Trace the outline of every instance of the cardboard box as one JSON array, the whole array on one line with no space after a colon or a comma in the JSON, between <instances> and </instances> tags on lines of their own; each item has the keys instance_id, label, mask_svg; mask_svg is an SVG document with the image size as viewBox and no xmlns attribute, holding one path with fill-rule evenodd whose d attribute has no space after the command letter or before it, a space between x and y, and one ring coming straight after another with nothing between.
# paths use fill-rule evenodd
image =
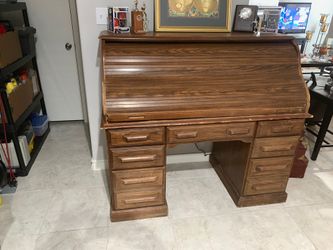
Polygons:
<instances>
[{"instance_id":1,"label":"cardboard box","mask_svg":"<svg viewBox=\"0 0 333 250\"><path fill-rule=\"evenodd\" d=\"M33 94L33 88L31 79L28 79L26 83L19 86L14 89L12 93L8 96L8 100L12 111L12 115L15 122L20 116L32 103L34 95Z\"/></svg>"},{"instance_id":2,"label":"cardboard box","mask_svg":"<svg viewBox=\"0 0 333 250\"><path fill-rule=\"evenodd\" d=\"M15 30L14 32L8 32L4 34L0 34L0 68L3 68L21 58L22 58L22 53L18 34Z\"/></svg>"}]
</instances>

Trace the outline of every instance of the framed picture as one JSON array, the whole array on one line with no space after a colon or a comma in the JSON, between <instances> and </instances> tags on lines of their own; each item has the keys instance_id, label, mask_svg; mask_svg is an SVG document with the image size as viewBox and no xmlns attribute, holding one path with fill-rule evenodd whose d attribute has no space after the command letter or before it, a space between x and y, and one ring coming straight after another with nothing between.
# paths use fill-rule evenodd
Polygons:
<instances>
[{"instance_id":1,"label":"framed picture","mask_svg":"<svg viewBox=\"0 0 333 250\"><path fill-rule=\"evenodd\" d=\"M258 6L252 5L237 5L236 8L235 14L233 27L233 31L253 32L255 24L254 23L257 17L258 10Z\"/></svg>"},{"instance_id":2,"label":"framed picture","mask_svg":"<svg viewBox=\"0 0 333 250\"><path fill-rule=\"evenodd\" d=\"M178 32L230 32L230 18L231 0L155 0L155 31Z\"/></svg>"}]
</instances>

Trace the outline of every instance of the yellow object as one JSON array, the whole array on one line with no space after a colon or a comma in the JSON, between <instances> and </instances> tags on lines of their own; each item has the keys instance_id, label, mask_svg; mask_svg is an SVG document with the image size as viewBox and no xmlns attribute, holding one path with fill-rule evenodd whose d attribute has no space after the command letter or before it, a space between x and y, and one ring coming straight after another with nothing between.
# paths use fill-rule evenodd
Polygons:
<instances>
[{"instance_id":1,"label":"yellow object","mask_svg":"<svg viewBox=\"0 0 333 250\"><path fill-rule=\"evenodd\" d=\"M3 202L2 196L0 194L0 208L2 206Z\"/></svg>"},{"instance_id":2,"label":"yellow object","mask_svg":"<svg viewBox=\"0 0 333 250\"><path fill-rule=\"evenodd\" d=\"M17 82L15 78L12 78L10 82L8 82L6 86L6 90L7 94L9 94L13 92L13 91L17 86Z\"/></svg>"},{"instance_id":3,"label":"yellow object","mask_svg":"<svg viewBox=\"0 0 333 250\"><path fill-rule=\"evenodd\" d=\"M31 153L34 148L34 142L35 136L33 136L33 137L29 143L28 145L29 153Z\"/></svg>"}]
</instances>

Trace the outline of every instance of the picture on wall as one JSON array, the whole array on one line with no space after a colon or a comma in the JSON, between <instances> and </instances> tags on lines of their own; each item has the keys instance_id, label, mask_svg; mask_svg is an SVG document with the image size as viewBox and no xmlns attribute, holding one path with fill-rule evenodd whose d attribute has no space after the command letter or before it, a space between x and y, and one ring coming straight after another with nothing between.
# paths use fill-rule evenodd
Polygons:
<instances>
[{"instance_id":1,"label":"picture on wall","mask_svg":"<svg viewBox=\"0 0 333 250\"><path fill-rule=\"evenodd\" d=\"M175 32L173 31L188 32L230 32L230 0L155 0L155 31L168 31Z\"/></svg>"}]
</instances>

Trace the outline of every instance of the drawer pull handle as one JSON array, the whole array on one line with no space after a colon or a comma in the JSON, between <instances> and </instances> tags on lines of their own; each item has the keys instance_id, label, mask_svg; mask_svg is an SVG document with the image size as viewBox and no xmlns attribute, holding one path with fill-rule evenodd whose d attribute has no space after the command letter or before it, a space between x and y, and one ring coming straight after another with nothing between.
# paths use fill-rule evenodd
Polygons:
<instances>
[{"instance_id":1,"label":"drawer pull handle","mask_svg":"<svg viewBox=\"0 0 333 250\"><path fill-rule=\"evenodd\" d=\"M262 152L267 152L284 151L288 151L292 150L293 146L294 145L280 145L276 146L262 146L261 149Z\"/></svg>"},{"instance_id":2,"label":"drawer pull handle","mask_svg":"<svg viewBox=\"0 0 333 250\"><path fill-rule=\"evenodd\" d=\"M176 135L177 139L183 139L196 138L198 134L198 132L196 131L194 132L189 132L177 133Z\"/></svg>"},{"instance_id":3,"label":"drawer pull handle","mask_svg":"<svg viewBox=\"0 0 333 250\"><path fill-rule=\"evenodd\" d=\"M129 116L128 119L131 120L143 120L146 118L143 116Z\"/></svg>"},{"instance_id":4,"label":"drawer pull handle","mask_svg":"<svg viewBox=\"0 0 333 250\"><path fill-rule=\"evenodd\" d=\"M147 162L156 160L157 155L147 155L145 156L129 157L121 157L119 158L121 162L122 163L126 163L143 162Z\"/></svg>"},{"instance_id":5,"label":"drawer pull handle","mask_svg":"<svg viewBox=\"0 0 333 250\"><path fill-rule=\"evenodd\" d=\"M261 191L273 189L278 189L283 188L283 184L279 183L271 183L273 184L260 185L260 184L252 186L254 187L252 188L256 191Z\"/></svg>"},{"instance_id":6,"label":"drawer pull handle","mask_svg":"<svg viewBox=\"0 0 333 250\"><path fill-rule=\"evenodd\" d=\"M132 199L125 199L124 202L126 204L132 204L141 203L152 202L157 200L157 197L155 196L151 196L147 197Z\"/></svg>"},{"instance_id":7,"label":"drawer pull handle","mask_svg":"<svg viewBox=\"0 0 333 250\"><path fill-rule=\"evenodd\" d=\"M148 140L148 135L134 136L127 136L125 135L123 136L127 142L137 142L144 141Z\"/></svg>"},{"instance_id":8,"label":"drawer pull handle","mask_svg":"<svg viewBox=\"0 0 333 250\"><path fill-rule=\"evenodd\" d=\"M227 132L228 135L241 135L248 134L250 130L247 128L245 129L228 129Z\"/></svg>"},{"instance_id":9,"label":"drawer pull handle","mask_svg":"<svg viewBox=\"0 0 333 250\"><path fill-rule=\"evenodd\" d=\"M155 176L153 177L136 178L127 179L123 179L122 182L125 185L139 184L148 183L153 183L157 181L157 176Z\"/></svg>"},{"instance_id":10,"label":"drawer pull handle","mask_svg":"<svg viewBox=\"0 0 333 250\"><path fill-rule=\"evenodd\" d=\"M266 166L262 165L258 165L256 168L256 171L259 172L274 170L282 170L287 168L289 166L287 165L264 165Z\"/></svg>"},{"instance_id":11,"label":"drawer pull handle","mask_svg":"<svg viewBox=\"0 0 333 250\"><path fill-rule=\"evenodd\" d=\"M280 126L276 127L273 127L272 129L272 133L286 133L291 132L293 127L291 126Z\"/></svg>"}]
</instances>

